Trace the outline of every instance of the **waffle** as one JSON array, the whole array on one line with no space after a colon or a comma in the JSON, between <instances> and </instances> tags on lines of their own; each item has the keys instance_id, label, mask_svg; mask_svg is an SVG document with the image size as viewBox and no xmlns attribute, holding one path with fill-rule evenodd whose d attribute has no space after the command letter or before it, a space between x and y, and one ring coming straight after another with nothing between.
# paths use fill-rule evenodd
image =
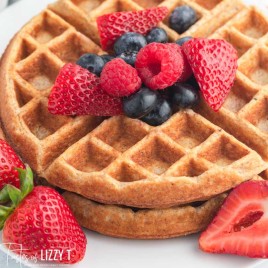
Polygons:
<instances>
[{"instance_id":1,"label":"waffle","mask_svg":"<svg viewBox=\"0 0 268 268\"><path fill-rule=\"evenodd\" d=\"M144 208L163 208L198 201L207 200L232 188L266 169L267 164L259 154L196 112L189 110L178 112L162 126L154 128L140 121L120 116L107 119L89 116L77 117L55 116L48 113L47 106L47 97L60 68L67 62L73 62L86 52L104 54L99 45L96 24L96 18L104 13L122 10L138 10L142 8L139 4L153 5L158 4L168 6L170 13L177 5L190 4L197 12L200 20L182 35L208 36L227 26L232 17L251 11L238 1L231 0L215 1L196 0L188 1L138 1L108 0L104 1L78 0L59 0L34 18L14 37L2 58L0 72L1 83L0 88L0 96L2 103L0 110L4 129L11 144L40 177L44 177L49 182L64 189L102 203L123 205ZM166 29L171 40L177 39L180 35L169 29L167 19L161 26ZM254 11L259 16L258 11Z\"/></svg>"}]
</instances>

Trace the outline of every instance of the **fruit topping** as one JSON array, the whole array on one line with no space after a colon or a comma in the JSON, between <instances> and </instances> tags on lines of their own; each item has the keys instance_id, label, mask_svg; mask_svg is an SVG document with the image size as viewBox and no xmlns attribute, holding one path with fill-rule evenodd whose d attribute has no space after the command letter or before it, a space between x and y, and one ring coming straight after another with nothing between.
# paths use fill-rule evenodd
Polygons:
<instances>
[{"instance_id":1,"label":"fruit topping","mask_svg":"<svg viewBox=\"0 0 268 268\"><path fill-rule=\"evenodd\" d=\"M99 56L94 54L88 53L89 54L85 54L79 58L76 64L86 69L92 73L98 76L100 76L100 74L105 64L105 63L102 57Z\"/></svg>"},{"instance_id":2,"label":"fruit topping","mask_svg":"<svg viewBox=\"0 0 268 268\"><path fill-rule=\"evenodd\" d=\"M196 12L192 7L185 5L175 8L171 15L169 19L169 23L170 27L178 33L181 34L183 33L191 27L197 20L197 16Z\"/></svg>"},{"instance_id":3,"label":"fruit topping","mask_svg":"<svg viewBox=\"0 0 268 268\"><path fill-rule=\"evenodd\" d=\"M183 72L184 66L183 67L184 62L180 47L175 44L179 49L175 49L169 44L156 43L152 43L141 49L137 56L135 66L144 84L151 89L155 90L164 89L174 84L181 76Z\"/></svg>"},{"instance_id":4,"label":"fruit topping","mask_svg":"<svg viewBox=\"0 0 268 268\"><path fill-rule=\"evenodd\" d=\"M268 212L267 208L268 200L268 181L248 181L237 186L228 196L215 218L201 235L199 241L200 248L206 252L217 253L225 253L234 254L256 258L268 258L268 248L267 244L268 238L268 232L267 228L268 224Z\"/></svg>"},{"instance_id":5,"label":"fruit topping","mask_svg":"<svg viewBox=\"0 0 268 268\"><path fill-rule=\"evenodd\" d=\"M120 58L126 62L128 64L134 67L135 65L137 54L139 52L133 51L129 51L131 52L126 52L119 55L118 58Z\"/></svg>"},{"instance_id":6,"label":"fruit topping","mask_svg":"<svg viewBox=\"0 0 268 268\"><path fill-rule=\"evenodd\" d=\"M141 80L136 69L126 63L120 58L116 58L106 64L101 74L100 82L102 89L111 96L117 97L121 97L128 96L138 91L141 86Z\"/></svg>"},{"instance_id":7,"label":"fruit topping","mask_svg":"<svg viewBox=\"0 0 268 268\"><path fill-rule=\"evenodd\" d=\"M107 116L117 115L122 113L122 101L120 98L112 97L105 92L100 86L100 80L97 76L85 69L77 65L69 63L64 66L60 71L49 97L48 106L50 113L60 115L84 115Z\"/></svg>"},{"instance_id":8,"label":"fruit topping","mask_svg":"<svg viewBox=\"0 0 268 268\"><path fill-rule=\"evenodd\" d=\"M104 61L105 64L115 58L116 57L106 54L105 55L101 55L101 57Z\"/></svg>"},{"instance_id":9,"label":"fruit topping","mask_svg":"<svg viewBox=\"0 0 268 268\"><path fill-rule=\"evenodd\" d=\"M24 164L23 163L20 159L15 152L6 141L0 139L0 161L1 159L0 168L0 191L6 184L10 184L18 188L19 188L20 184L19 176L18 172L15 168L24 168Z\"/></svg>"},{"instance_id":10,"label":"fruit topping","mask_svg":"<svg viewBox=\"0 0 268 268\"><path fill-rule=\"evenodd\" d=\"M205 100L214 111L218 111L223 104L234 83L237 67L237 52L231 44L223 40L209 39L201 39L192 39L184 44L182 47L185 53L201 91Z\"/></svg>"},{"instance_id":11,"label":"fruit topping","mask_svg":"<svg viewBox=\"0 0 268 268\"><path fill-rule=\"evenodd\" d=\"M178 110L187 108L191 108L198 104L200 99L198 90L196 89L192 86L188 84L182 83L175 83L170 89L170 97L172 104L173 107L175 111Z\"/></svg>"},{"instance_id":12,"label":"fruit topping","mask_svg":"<svg viewBox=\"0 0 268 268\"><path fill-rule=\"evenodd\" d=\"M165 7L154 7L156 8L147 9L139 11L119 12L104 15L97 18L97 23L100 36L100 40L102 49L107 50L111 50L116 40L124 34L128 32L133 32L145 35L154 27L165 18L168 13L168 9Z\"/></svg>"},{"instance_id":13,"label":"fruit topping","mask_svg":"<svg viewBox=\"0 0 268 268\"><path fill-rule=\"evenodd\" d=\"M168 37L166 32L163 28L157 27L155 27L147 34L146 39L148 44L151 43L155 42L158 43L167 43L168 41Z\"/></svg>"},{"instance_id":14,"label":"fruit topping","mask_svg":"<svg viewBox=\"0 0 268 268\"><path fill-rule=\"evenodd\" d=\"M194 37L188 36L184 36L186 37L183 37L175 41L175 43L181 46L185 43L192 39Z\"/></svg>"},{"instance_id":15,"label":"fruit topping","mask_svg":"<svg viewBox=\"0 0 268 268\"><path fill-rule=\"evenodd\" d=\"M122 35L122 36L117 39L114 45L114 51L117 56L123 54L121 53L133 52L137 52L142 48L147 45L147 42L144 36L140 34L132 32L129 32Z\"/></svg>"},{"instance_id":16,"label":"fruit topping","mask_svg":"<svg viewBox=\"0 0 268 268\"><path fill-rule=\"evenodd\" d=\"M131 118L140 118L146 115L154 109L157 103L159 93L157 91L153 91L149 89L146 87L142 87L139 91L132 95L123 99L123 108L125 115Z\"/></svg>"},{"instance_id":17,"label":"fruit topping","mask_svg":"<svg viewBox=\"0 0 268 268\"><path fill-rule=\"evenodd\" d=\"M171 116L172 114L172 110L170 105L168 101L161 97L159 97L156 105L154 109L149 113L140 119L143 121L152 126L158 126L162 124L168 120Z\"/></svg>"},{"instance_id":18,"label":"fruit topping","mask_svg":"<svg viewBox=\"0 0 268 268\"><path fill-rule=\"evenodd\" d=\"M59 263L70 264L76 263L83 259L85 253L87 240L85 235L82 230L66 202L60 194L55 190L51 188L43 186L38 186L33 189L33 173L28 166L25 171L22 169L18 170L20 174L20 190L11 185L6 185L0 193L0 203L6 205L1 205L0 210L0 226L3 230L2 237L5 244L9 249L15 253L20 254L23 248L23 254L29 258L33 257L41 261L49 249L50 258Z\"/></svg>"}]
</instances>

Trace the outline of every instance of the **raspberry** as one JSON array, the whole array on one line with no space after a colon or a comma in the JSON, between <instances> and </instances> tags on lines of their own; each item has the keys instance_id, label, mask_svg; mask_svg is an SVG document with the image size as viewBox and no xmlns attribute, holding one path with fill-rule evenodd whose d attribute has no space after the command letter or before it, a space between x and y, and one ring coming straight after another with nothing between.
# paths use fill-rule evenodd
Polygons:
<instances>
[{"instance_id":1,"label":"raspberry","mask_svg":"<svg viewBox=\"0 0 268 268\"><path fill-rule=\"evenodd\" d=\"M145 35L154 27L165 18L168 13L168 9L165 7L157 7L153 8L139 11L121 12L118 12L101 16L97 18L97 23L100 36L100 40L102 49L107 50L112 49L115 42L119 37L128 32L133 32Z\"/></svg>"},{"instance_id":2,"label":"raspberry","mask_svg":"<svg viewBox=\"0 0 268 268\"><path fill-rule=\"evenodd\" d=\"M214 111L218 111L220 109L233 85L235 78L237 67L237 52L231 44L223 40L209 39L191 39L182 46L195 77L199 85L205 100Z\"/></svg>"},{"instance_id":3,"label":"raspberry","mask_svg":"<svg viewBox=\"0 0 268 268\"><path fill-rule=\"evenodd\" d=\"M120 58L116 58L106 64L101 74L100 82L103 90L111 96L118 97L128 96L136 92L141 86L141 80L138 75L137 70L128 64Z\"/></svg>"},{"instance_id":4,"label":"raspberry","mask_svg":"<svg viewBox=\"0 0 268 268\"><path fill-rule=\"evenodd\" d=\"M174 84L181 76L183 72L183 57L180 48L176 49L168 44L156 43L152 43L141 49L137 56L135 66L144 84L151 89L156 90L160 89L164 89Z\"/></svg>"},{"instance_id":5,"label":"raspberry","mask_svg":"<svg viewBox=\"0 0 268 268\"><path fill-rule=\"evenodd\" d=\"M111 97L103 91L99 84L101 80L96 75L77 65L69 63L62 68L58 76L50 94L48 104L48 109L52 114L63 115L83 115L106 116L110 116L117 115L122 113L122 102L120 98Z\"/></svg>"},{"instance_id":6,"label":"raspberry","mask_svg":"<svg viewBox=\"0 0 268 268\"><path fill-rule=\"evenodd\" d=\"M186 56L184 52L178 44L174 43L168 43L167 45L174 48L175 49L179 51L179 53L181 53L183 57L183 72L177 82L184 82L188 80L192 75L193 73Z\"/></svg>"}]
</instances>

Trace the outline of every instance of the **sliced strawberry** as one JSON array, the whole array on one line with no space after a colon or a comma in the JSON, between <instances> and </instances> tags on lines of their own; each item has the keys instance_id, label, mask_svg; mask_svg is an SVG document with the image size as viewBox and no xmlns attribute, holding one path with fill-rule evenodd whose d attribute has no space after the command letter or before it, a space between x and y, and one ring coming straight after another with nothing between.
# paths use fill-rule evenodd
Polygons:
<instances>
[{"instance_id":1,"label":"sliced strawberry","mask_svg":"<svg viewBox=\"0 0 268 268\"><path fill-rule=\"evenodd\" d=\"M200 248L206 252L219 253L227 253L240 255L257 258L268 258L268 181L249 181L240 185L233 190L225 201L222 207L212 222L208 227L201 235L199 241Z\"/></svg>"},{"instance_id":2,"label":"sliced strawberry","mask_svg":"<svg viewBox=\"0 0 268 268\"><path fill-rule=\"evenodd\" d=\"M106 116L114 116L122 113L122 100L119 98L110 96L101 89L100 84L100 80L97 76L85 69L77 65L69 63L62 68L59 74L49 97L48 108L50 113L60 115L83 115Z\"/></svg>"},{"instance_id":3,"label":"sliced strawberry","mask_svg":"<svg viewBox=\"0 0 268 268\"><path fill-rule=\"evenodd\" d=\"M192 39L184 44L182 47L195 76L205 100L214 111L218 111L223 104L234 83L237 67L237 58L238 60L237 52L231 44L223 40L207 39L203 39Z\"/></svg>"},{"instance_id":4,"label":"sliced strawberry","mask_svg":"<svg viewBox=\"0 0 268 268\"><path fill-rule=\"evenodd\" d=\"M101 45L104 50L108 50L112 49L115 42L117 38L124 34L128 32L134 32L139 33L145 35L154 27L166 17L168 13L168 9L165 7L154 7L156 8L147 9L139 11L119 12L104 15L97 18L97 23L100 36Z\"/></svg>"}]
</instances>

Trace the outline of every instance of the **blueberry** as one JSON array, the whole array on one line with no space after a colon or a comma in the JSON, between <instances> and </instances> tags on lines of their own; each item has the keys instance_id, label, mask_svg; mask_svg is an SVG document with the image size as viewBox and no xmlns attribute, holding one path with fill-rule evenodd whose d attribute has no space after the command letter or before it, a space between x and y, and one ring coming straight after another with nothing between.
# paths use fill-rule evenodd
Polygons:
<instances>
[{"instance_id":1,"label":"blueberry","mask_svg":"<svg viewBox=\"0 0 268 268\"><path fill-rule=\"evenodd\" d=\"M156 91L152 91L146 87L142 87L139 91L132 95L123 99L123 108L125 115L131 118L139 118L147 114L151 111L153 110L157 103L158 96L158 92Z\"/></svg>"},{"instance_id":2,"label":"blueberry","mask_svg":"<svg viewBox=\"0 0 268 268\"><path fill-rule=\"evenodd\" d=\"M180 34L181 34L191 27L197 20L197 16L196 12L192 7L185 5L184 5L176 8L175 8L170 17L169 22L171 28Z\"/></svg>"},{"instance_id":3,"label":"blueberry","mask_svg":"<svg viewBox=\"0 0 268 268\"><path fill-rule=\"evenodd\" d=\"M148 44L153 42L162 43L167 43L168 41L168 37L166 31L164 29L157 27L155 27L147 34L146 39Z\"/></svg>"},{"instance_id":4,"label":"blueberry","mask_svg":"<svg viewBox=\"0 0 268 268\"><path fill-rule=\"evenodd\" d=\"M104 60L100 56L93 54L87 53L89 54L84 54L84 55L80 57L76 63L82 67L88 70L92 73L97 74L95 75L99 76L105 64Z\"/></svg>"},{"instance_id":5,"label":"blueberry","mask_svg":"<svg viewBox=\"0 0 268 268\"><path fill-rule=\"evenodd\" d=\"M104 61L105 64L109 62L110 61L116 57L106 54L108 55L101 55L101 57Z\"/></svg>"},{"instance_id":6,"label":"blueberry","mask_svg":"<svg viewBox=\"0 0 268 268\"><path fill-rule=\"evenodd\" d=\"M196 89L191 85L183 83L176 83L170 88L171 96L171 100L174 110L184 109L185 108L191 108L199 103L200 98L198 90Z\"/></svg>"},{"instance_id":7,"label":"blueberry","mask_svg":"<svg viewBox=\"0 0 268 268\"><path fill-rule=\"evenodd\" d=\"M188 36L184 36L186 37L181 38L174 42L177 44L181 46L185 43L193 38L194 37Z\"/></svg>"},{"instance_id":8,"label":"blueberry","mask_svg":"<svg viewBox=\"0 0 268 268\"><path fill-rule=\"evenodd\" d=\"M118 58L120 58L124 60L124 61L132 66L136 65L135 64L136 59L137 55L138 52L134 51L129 51L131 52L125 52L118 56Z\"/></svg>"},{"instance_id":9,"label":"blueberry","mask_svg":"<svg viewBox=\"0 0 268 268\"><path fill-rule=\"evenodd\" d=\"M192 85L195 89L200 90L199 84L198 83L194 76L193 76L185 82L187 83L185 84L189 84Z\"/></svg>"},{"instance_id":10,"label":"blueberry","mask_svg":"<svg viewBox=\"0 0 268 268\"><path fill-rule=\"evenodd\" d=\"M159 97L158 100L157 104L153 110L148 114L141 118L141 120L152 126L158 126L162 124L168 120L171 116L172 114L172 110L170 105L169 102L161 97Z\"/></svg>"},{"instance_id":11,"label":"blueberry","mask_svg":"<svg viewBox=\"0 0 268 268\"><path fill-rule=\"evenodd\" d=\"M133 51L137 52L143 47L147 45L147 42L144 36L140 34L132 32L129 32L125 34L118 38L114 45L114 51L117 56L123 53Z\"/></svg>"}]
</instances>

